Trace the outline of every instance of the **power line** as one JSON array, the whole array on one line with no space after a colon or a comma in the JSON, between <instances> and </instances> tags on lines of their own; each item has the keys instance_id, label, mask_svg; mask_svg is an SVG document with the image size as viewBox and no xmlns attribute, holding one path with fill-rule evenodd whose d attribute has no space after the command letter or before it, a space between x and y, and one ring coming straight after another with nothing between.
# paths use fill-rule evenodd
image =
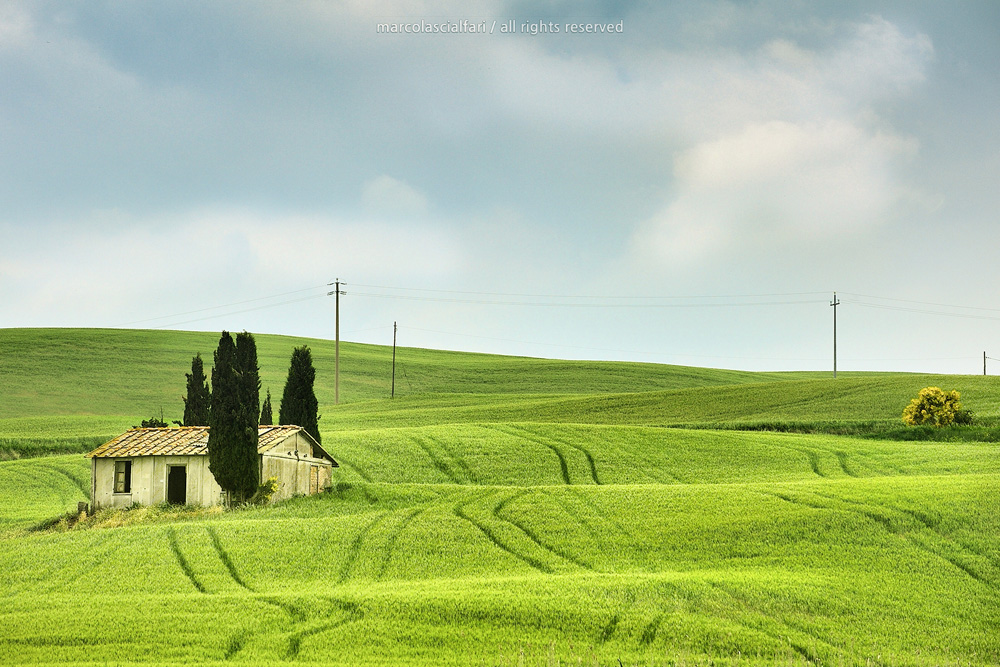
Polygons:
<instances>
[{"instance_id":1,"label":"power line","mask_svg":"<svg viewBox=\"0 0 1000 667\"><path fill-rule=\"evenodd\" d=\"M128 326L134 324L138 324L165 319L171 319L188 315L226 308L230 308L235 306L278 298L316 289L323 286L315 286L258 298L243 300L194 310L127 322L119 326ZM279 303L273 305L283 305L286 303L292 303L298 300L292 300Z\"/></svg>"},{"instance_id":2,"label":"power line","mask_svg":"<svg viewBox=\"0 0 1000 667\"><path fill-rule=\"evenodd\" d=\"M364 288L414 292L425 292L447 294L463 294L483 296L570 299L627 299L631 300L642 299L722 299L745 298L767 298L797 296L812 296L825 295L827 292L794 292L750 294L706 295L672 296L598 295L537 294L523 293L512 293L437 289L425 288L399 287L361 284L355 284L355 286Z\"/></svg>"},{"instance_id":3,"label":"power line","mask_svg":"<svg viewBox=\"0 0 1000 667\"><path fill-rule=\"evenodd\" d=\"M678 357L708 359L731 359L765 361L819 361L819 358L785 358L781 359L765 357L730 356L714 355L696 355L681 353L672 353L606 348L534 341L469 334L416 327L406 326L401 329L468 338L551 347L583 350L590 351L665 357Z\"/></svg>"},{"instance_id":4,"label":"power line","mask_svg":"<svg viewBox=\"0 0 1000 667\"><path fill-rule=\"evenodd\" d=\"M443 303L454 303L476 305L492 305L515 306L584 308L710 308L768 306L814 304L816 300L760 301L712 303L619 303L597 302L592 303L555 301L521 301L430 297L353 291L351 295L401 300ZM663 298L675 299L684 297L620 297L631 299L644 298L648 299ZM570 298L606 298L608 297L567 297ZM699 297L703 298L735 298L733 297Z\"/></svg>"},{"instance_id":5,"label":"power line","mask_svg":"<svg viewBox=\"0 0 1000 667\"><path fill-rule=\"evenodd\" d=\"M233 315L279 307L285 305L307 301L319 298L324 298L326 294L320 294L263 305L254 307L219 313L202 317L164 324L152 327L156 329L164 329L202 321L210 320ZM153 318L156 319L165 319L163 318Z\"/></svg>"},{"instance_id":6,"label":"power line","mask_svg":"<svg viewBox=\"0 0 1000 667\"><path fill-rule=\"evenodd\" d=\"M973 310L978 310L994 312L1000 312L1000 308L991 308L976 306L970 306L955 304L949 304L934 302L928 302L915 300L901 299L891 297L846 293L840 294L861 298L873 299L887 301L891 301L921 305L951 308L955 308Z\"/></svg>"},{"instance_id":7,"label":"power line","mask_svg":"<svg viewBox=\"0 0 1000 667\"><path fill-rule=\"evenodd\" d=\"M874 304L857 301L848 301L848 303L866 308L919 314L943 316L964 319L968 319L994 321L1000 321L1000 317L989 316L985 315L978 315L967 313L959 313L943 311L930 310L880 304Z\"/></svg>"}]
</instances>

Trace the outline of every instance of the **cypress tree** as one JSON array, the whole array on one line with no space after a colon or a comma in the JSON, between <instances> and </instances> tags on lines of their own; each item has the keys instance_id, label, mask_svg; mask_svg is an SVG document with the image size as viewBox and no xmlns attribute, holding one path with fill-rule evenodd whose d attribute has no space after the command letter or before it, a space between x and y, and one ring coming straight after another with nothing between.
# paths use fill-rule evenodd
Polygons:
<instances>
[{"instance_id":1,"label":"cypress tree","mask_svg":"<svg viewBox=\"0 0 1000 667\"><path fill-rule=\"evenodd\" d=\"M235 343L228 332L223 331L215 353L211 379L212 383L210 417L209 424L210 428L207 446L210 471L228 499L235 489L231 461L233 448L236 413Z\"/></svg>"},{"instance_id":2,"label":"cypress tree","mask_svg":"<svg viewBox=\"0 0 1000 667\"><path fill-rule=\"evenodd\" d=\"M300 426L315 439L317 443L321 442L318 426L318 402L314 392L315 370L312 363L311 351L307 345L293 350L290 366L279 409L279 424Z\"/></svg>"},{"instance_id":3,"label":"cypress tree","mask_svg":"<svg viewBox=\"0 0 1000 667\"><path fill-rule=\"evenodd\" d=\"M270 390L268 389L266 393L266 397L262 405L259 423L261 426L266 425L273 425L273 419Z\"/></svg>"},{"instance_id":4,"label":"cypress tree","mask_svg":"<svg viewBox=\"0 0 1000 667\"><path fill-rule=\"evenodd\" d=\"M235 343L228 332L224 331L220 339L212 372L212 387L208 447L209 467L218 484L228 496L238 502L252 495L259 483L259 461L257 449L258 436L259 374L255 343L252 335L246 332L238 334Z\"/></svg>"},{"instance_id":5,"label":"cypress tree","mask_svg":"<svg viewBox=\"0 0 1000 667\"><path fill-rule=\"evenodd\" d=\"M260 482L260 475L258 447L260 405L259 390L261 385L255 340L251 334L245 331L236 336L236 367L239 411L238 424L241 436L235 460L238 472L237 477L237 492L241 499L249 498L256 490Z\"/></svg>"},{"instance_id":6,"label":"cypress tree","mask_svg":"<svg viewBox=\"0 0 1000 667\"><path fill-rule=\"evenodd\" d=\"M185 404L182 426L204 426L209 425L209 419L211 396L207 378L204 372L202 359L199 352L192 360L192 366L191 373L185 374L187 380L186 395L183 399Z\"/></svg>"}]
</instances>

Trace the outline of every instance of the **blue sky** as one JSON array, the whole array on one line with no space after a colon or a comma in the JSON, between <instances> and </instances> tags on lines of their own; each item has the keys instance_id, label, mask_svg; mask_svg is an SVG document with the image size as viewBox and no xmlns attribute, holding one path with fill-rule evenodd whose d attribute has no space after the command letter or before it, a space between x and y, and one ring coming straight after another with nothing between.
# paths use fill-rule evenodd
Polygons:
<instances>
[{"instance_id":1,"label":"blue sky","mask_svg":"<svg viewBox=\"0 0 1000 667\"><path fill-rule=\"evenodd\" d=\"M1000 156L1000 4L993 2L360 2L12 2L0 13L0 326L157 327L333 337L333 306L326 283L345 280L341 325L343 339L389 344L397 320L401 345L552 357L623 359L749 369L826 369L832 365L832 291L838 291L839 369L981 373L983 350L1000 358L1000 301L996 298ZM495 26L493 34L379 34L378 23L450 23L464 20ZM566 34L567 23L621 23L621 33ZM561 31L533 34L520 26L543 22ZM510 19L519 28L513 35L498 31Z\"/></svg>"}]
</instances>

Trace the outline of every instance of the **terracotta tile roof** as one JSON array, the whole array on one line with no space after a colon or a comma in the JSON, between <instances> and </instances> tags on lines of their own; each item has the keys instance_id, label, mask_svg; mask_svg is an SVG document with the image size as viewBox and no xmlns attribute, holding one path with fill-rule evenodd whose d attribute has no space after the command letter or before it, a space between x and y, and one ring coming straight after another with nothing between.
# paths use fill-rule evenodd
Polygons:
<instances>
[{"instance_id":1,"label":"terracotta tile roof","mask_svg":"<svg viewBox=\"0 0 1000 667\"><path fill-rule=\"evenodd\" d=\"M155 428L132 429L102 445L85 456L89 458L118 458L160 455L207 455L207 447L209 426L197 427ZM307 438L312 439L300 426L259 426L259 434L258 451L262 453L300 431ZM314 447L321 456L332 459L318 444L313 443Z\"/></svg>"}]
</instances>

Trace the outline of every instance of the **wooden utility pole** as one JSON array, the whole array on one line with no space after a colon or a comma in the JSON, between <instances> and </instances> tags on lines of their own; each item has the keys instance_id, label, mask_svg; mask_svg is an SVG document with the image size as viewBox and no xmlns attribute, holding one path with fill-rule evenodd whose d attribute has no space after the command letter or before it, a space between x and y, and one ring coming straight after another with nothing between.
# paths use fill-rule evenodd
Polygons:
<instances>
[{"instance_id":1,"label":"wooden utility pole","mask_svg":"<svg viewBox=\"0 0 1000 667\"><path fill-rule=\"evenodd\" d=\"M335 404L339 404L339 344L340 340L339 329L339 296L347 293L340 290L341 284L338 277L335 282L328 285L335 285L335 290L327 294L330 295L335 295Z\"/></svg>"},{"instance_id":2,"label":"wooden utility pole","mask_svg":"<svg viewBox=\"0 0 1000 667\"><path fill-rule=\"evenodd\" d=\"M394 398L395 369L396 349L397 325L394 321L393 351L392 362L392 377L391 394L391 398Z\"/></svg>"},{"instance_id":3,"label":"wooden utility pole","mask_svg":"<svg viewBox=\"0 0 1000 667\"><path fill-rule=\"evenodd\" d=\"M986 376L987 374L987 355L986 351L984 351L983 356L983 375Z\"/></svg>"},{"instance_id":4,"label":"wooden utility pole","mask_svg":"<svg viewBox=\"0 0 1000 667\"><path fill-rule=\"evenodd\" d=\"M833 294L833 300L830 305L833 307L833 377L837 378L837 306L839 306L841 302L837 298L835 291Z\"/></svg>"}]
</instances>

